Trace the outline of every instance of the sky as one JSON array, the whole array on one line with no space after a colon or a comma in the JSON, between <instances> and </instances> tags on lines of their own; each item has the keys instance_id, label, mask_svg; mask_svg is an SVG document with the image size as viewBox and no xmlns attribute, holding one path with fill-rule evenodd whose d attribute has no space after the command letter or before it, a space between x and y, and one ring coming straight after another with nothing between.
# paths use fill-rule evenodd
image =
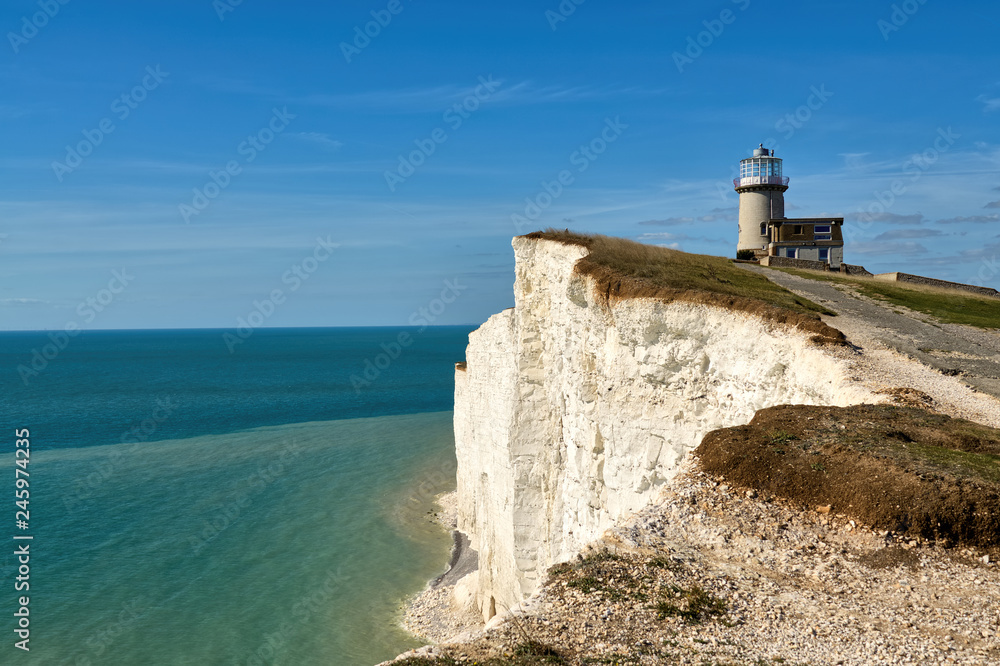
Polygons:
<instances>
[{"instance_id":1,"label":"sky","mask_svg":"<svg viewBox=\"0 0 1000 666\"><path fill-rule=\"evenodd\" d=\"M946 3L940 0L791 2L752 0L611 3L595 0L478 2L395 0L282 3L264 0L147 0L130 3L75 0L1 1L0 12L0 330L475 324L513 303L513 236L549 227L613 235L704 254L735 256L738 198L731 184L740 160L762 142L784 159L787 216L845 216L845 261L879 272L897 270L1000 288L1000 6L993 0Z\"/></svg>"}]
</instances>

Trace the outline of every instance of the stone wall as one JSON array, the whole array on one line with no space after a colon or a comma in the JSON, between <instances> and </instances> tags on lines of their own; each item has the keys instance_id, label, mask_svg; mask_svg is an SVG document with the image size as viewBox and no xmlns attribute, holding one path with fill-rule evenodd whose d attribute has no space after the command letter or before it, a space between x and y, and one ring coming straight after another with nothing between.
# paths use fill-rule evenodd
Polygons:
<instances>
[{"instance_id":1,"label":"stone wall","mask_svg":"<svg viewBox=\"0 0 1000 666\"><path fill-rule=\"evenodd\" d=\"M884 281L909 283L954 290L959 290L994 297L1000 297L1000 292L992 288L953 282L904 273L900 272L893 272L874 275L875 279Z\"/></svg>"},{"instance_id":2,"label":"stone wall","mask_svg":"<svg viewBox=\"0 0 1000 666\"><path fill-rule=\"evenodd\" d=\"M850 265L843 262L840 266L840 272L849 275L865 277L873 277L873 274L862 266L858 265Z\"/></svg>"},{"instance_id":3,"label":"stone wall","mask_svg":"<svg viewBox=\"0 0 1000 666\"><path fill-rule=\"evenodd\" d=\"M823 271L830 270L827 262L806 260L775 256L768 256L760 260L760 265L768 267L784 267Z\"/></svg>"}]
</instances>

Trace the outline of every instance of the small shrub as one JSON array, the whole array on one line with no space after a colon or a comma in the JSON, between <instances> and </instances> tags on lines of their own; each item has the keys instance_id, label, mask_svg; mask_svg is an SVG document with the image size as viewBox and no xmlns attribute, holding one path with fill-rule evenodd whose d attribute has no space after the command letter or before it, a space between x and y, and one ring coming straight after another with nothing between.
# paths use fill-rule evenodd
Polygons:
<instances>
[{"instance_id":1,"label":"small shrub","mask_svg":"<svg viewBox=\"0 0 1000 666\"><path fill-rule=\"evenodd\" d=\"M660 601L654 606L658 619L664 619L668 617L679 617L690 624L697 624L709 617L726 615L727 605L725 601L714 596L699 585L695 586L687 590L674 586L670 589L668 598Z\"/></svg>"},{"instance_id":2,"label":"small shrub","mask_svg":"<svg viewBox=\"0 0 1000 666\"><path fill-rule=\"evenodd\" d=\"M543 657L543 663L549 663L562 664L566 662L559 652L552 647L534 640L529 640L516 646L513 652L514 656L521 657Z\"/></svg>"},{"instance_id":3,"label":"small shrub","mask_svg":"<svg viewBox=\"0 0 1000 666\"><path fill-rule=\"evenodd\" d=\"M743 249L737 251L736 255L736 259L741 260L752 260L755 258L755 254L753 250L749 249Z\"/></svg>"}]
</instances>

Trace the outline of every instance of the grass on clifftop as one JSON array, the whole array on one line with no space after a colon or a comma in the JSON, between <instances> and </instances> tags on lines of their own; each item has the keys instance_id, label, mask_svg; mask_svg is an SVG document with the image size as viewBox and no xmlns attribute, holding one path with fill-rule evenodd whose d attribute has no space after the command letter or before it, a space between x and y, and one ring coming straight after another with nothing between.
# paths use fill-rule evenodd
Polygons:
<instances>
[{"instance_id":1,"label":"grass on clifftop","mask_svg":"<svg viewBox=\"0 0 1000 666\"><path fill-rule=\"evenodd\" d=\"M704 470L734 484L798 501L810 508L830 506L829 511L846 515L872 527L906 535L1000 551L1000 430L920 409L887 405L858 405L846 408L785 405L758 411L750 424L708 432L696 452Z\"/></svg>"},{"instance_id":2,"label":"grass on clifftop","mask_svg":"<svg viewBox=\"0 0 1000 666\"><path fill-rule=\"evenodd\" d=\"M864 277L835 275L823 272L784 268L776 268L787 273L814 280L850 285L866 296L896 306L900 306L929 315L944 323L964 324L982 328L1000 328L1000 299L988 296L913 284L886 282Z\"/></svg>"},{"instance_id":3,"label":"grass on clifftop","mask_svg":"<svg viewBox=\"0 0 1000 666\"><path fill-rule=\"evenodd\" d=\"M549 230L527 234L526 238L547 240L586 247L590 253L576 264L576 270L595 279L599 291L607 300L648 297L714 305L755 314L774 321L790 324L816 334L827 341L843 340L843 334L821 322L817 314L836 314L769 281L763 276L740 269L727 258L693 254L601 235L585 235L565 230Z\"/></svg>"}]
</instances>

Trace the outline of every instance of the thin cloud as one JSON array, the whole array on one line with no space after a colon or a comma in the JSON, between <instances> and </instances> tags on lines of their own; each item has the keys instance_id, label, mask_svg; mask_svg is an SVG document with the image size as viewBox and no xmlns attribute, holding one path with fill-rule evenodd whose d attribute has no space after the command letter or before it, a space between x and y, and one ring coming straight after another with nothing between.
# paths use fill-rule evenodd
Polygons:
<instances>
[{"instance_id":1,"label":"thin cloud","mask_svg":"<svg viewBox=\"0 0 1000 666\"><path fill-rule=\"evenodd\" d=\"M333 94L312 94L286 100L288 104L298 104L350 109L365 109L399 113L438 112L475 94L482 85L481 80L495 83L493 92L488 92L488 103L512 106L574 102L604 99L617 99L631 95L651 95L661 91L646 90L637 88L573 86L539 86L528 80L512 83L500 78L484 76L468 85L451 84L419 88L373 90L364 92Z\"/></svg>"},{"instance_id":2,"label":"thin cloud","mask_svg":"<svg viewBox=\"0 0 1000 666\"><path fill-rule=\"evenodd\" d=\"M865 213L848 215L846 219L849 221L866 222L881 222L891 224L919 225L925 221L923 214L919 213L905 215L888 212L880 213Z\"/></svg>"},{"instance_id":3,"label":"thin cloud","mask_svg":"<svg viewBox=\"0 0 1000 666\"><path fill-rule=\"evenodd\" d=\"M642 226L673 226L685 224L691 224L695 222L695 218L691 217L668 217L670 218L648 220L637 223Z\"/></svg>"},{"instance_id":4,"label":"thin cloud","mask_svg":"<svg viewBox=\"0 0 1000 666\"><path fill-rule=\"evenodd\" d=\"M875 237L874 241L879 241L922 238L941 236L946 235L941 230L933 229L899 229L885 232Z\"/></svg>"},{"instance_id":5,"label":"thin cloud","mask_svg":"<svg viewBox=\"0 0 1000 666\"><path fill-rule=\"evenodd\" d=\"M676 249L680 242L693 241L711 244L721 244L730 245L732 241L718 238L712 238L701 236L693 236L686 234L677 234L669 232L652 232L639 235L636 239L639 242L648 243L665 247L670 247Z\"/></svg>"},{"instance_id":6,"label":"thin cloud","mask_svg":"<svg viewBox=\"0 0 1000 666\"><path fill-rule=\"evenodd\" d=\"M993 223L1000 221L1000 214L993 214L989 215L962 216L937 220L936 224L947 224L970 223L976 224Z\"/></svg>"},{"instance_id":7,"label":"thin cloud","mask_svg":"<svg viewBox=\"0 0 1000 666\"><path fill-rule=\"evenodd\" d=\"M8 298L4 299L0 299L0 305L43 305L48 304L51 302L42 300L30 298Z\"/></svg>"},{"instance_id":8,"label":"thin cloud","mask_svg":"<svg viewBox=\"0 0 1000 666\"><path fill-rule=\"evenodd\" d=\"M864 164L864 159L871 153L867 152L861 152L859 153L840 153L839 156L843 158L845 168L852 170L861 168Z\"/></svg>"},{"instance_id":9,"label":"thin cloud","mask_svg":"<svg viewBox=\"0 0 1000 666\"><path fill-rule=\"evenodd\" d=\"M319 146L327 150L334 151L338 150L344 145L341 141L331 138L329 134L325 133L311 132L299 132L289 135L293 138L297 140Z\"/></svg>"},{"instance_id":10,"label":"thin cloud","mask_svg":"<svg viewBox=\"0 0 1000 666\"><path fill-rule=\"evenodd\" d=\"M1000 110L1000 97L994 98L989 98L985 95L981 95L975 99L984 104L984 113L988 113Z\"/></svg>"},{"instance_id":11,"label":"thin cloud","mask_svg":"<svg viewBox=\"0 0 1000 666\"><path fill-rule=\"evenodd\" d=\"M637 240L644 242L651 241L671 241L694 240L702 240L699 238L692 237L686 234L675 234L668 232L660 232L656 233L644 233L637 237Z\"/></svg>"},{"instance_id":12,"label":"thin cloud","mask_svg":"<svg viewBox=\"0 0 1000 666\"><path fill-rule=\"evenodd\" d=\"M987 203L985 207L983 208L991 209L996 208L1000 208L1000 200L996 201L995 201Z\"/></svg>"},{"instance_id":13,"label":"thin cloud","mask_svg":"<svg viewBox=\"0 0 1000 666\"><path fill-rule=\"evenodd\" d=\"M854 243L850 245L850 251L857 254L873 256L884 255L910 255L923 254L929 252L921 243L911 242L889 243L863 242L861 243Z\"/></svg>"},{"instance_id":14,"label":"thin cloud","mask_svg":"<svg viewBox=\"0 0 1000 666\"><path fill-rule=\"evenodd\" d=\"M638 224L642 226L670 226L695 224L705 222L728 221L736 220L738 217L738 209L734 207L730 208L715 208L709 214L701 216L677 216L660 219L652 219L639 222Z\"/></svg>"}]
</instances>

